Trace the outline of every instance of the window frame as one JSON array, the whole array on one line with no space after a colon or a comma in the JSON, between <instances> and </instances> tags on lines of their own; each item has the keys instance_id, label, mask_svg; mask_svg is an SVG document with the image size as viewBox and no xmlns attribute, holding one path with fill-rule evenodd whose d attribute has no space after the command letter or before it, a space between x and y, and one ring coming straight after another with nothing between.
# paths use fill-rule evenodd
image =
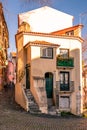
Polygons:
<instances>
[{"instance_id":1,"label":"window frame","mask_svg":"<svg viewBox=\"0 0 87 130\"><path fill-rule=\"evenodd\" d=\"M68 36L74 36L74 30L69 30L71 31L67 31L65 34Z\"/></svg>"},{"instance_id":2,"label":"window frame","mask_svg":"<svg viewBox=\"0 0 87 130\"><path fill-rule=\"evenodd\" d=\"M66 71L60 71L60 91L70 91L70 72Z\"/></svg>"},{"instance_id":3,"label":"window frame","mask_svg":"<svg viewBox=\"0 0 87 130\"><path fill-rule=\"evenodd\" d=\"M61 48L60 49L60 58L67 59L69 58L69 49ZM63 54L65 53L62 51L67 51L67 54ZM67 56L66 57L66 55L67 55Z\"/></svg>"},{"instance_id":4,"label":"window frame","mask_svg":"<svg viewBox=\"0 0 87 130\"><path fill-rule=\"evenodd\" d=\"M49 59L53 59L53 48L51 47L41 47L40 50L40 57L43 58ZM49 48L51 52L48 52L49 50ZM50 53L50 55L48 54Z\"/></svg>"}]
</instances>

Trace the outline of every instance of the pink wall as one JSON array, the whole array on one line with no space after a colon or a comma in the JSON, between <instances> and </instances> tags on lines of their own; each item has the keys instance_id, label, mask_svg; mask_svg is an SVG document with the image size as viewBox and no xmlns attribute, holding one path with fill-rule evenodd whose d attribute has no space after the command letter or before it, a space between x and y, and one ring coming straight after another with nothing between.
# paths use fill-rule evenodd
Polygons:
<instances>
[{"instance_id":1,"label":"pink wall","mask_svg":"<svg viewBox=\"0 0 87 130\"><path fill-rule=\"evenodd\" d=\"M8 61L7 76L7 80L8 84L10 81L14 81L14 64L10 61Z\"/></svg>"}]
</instances>

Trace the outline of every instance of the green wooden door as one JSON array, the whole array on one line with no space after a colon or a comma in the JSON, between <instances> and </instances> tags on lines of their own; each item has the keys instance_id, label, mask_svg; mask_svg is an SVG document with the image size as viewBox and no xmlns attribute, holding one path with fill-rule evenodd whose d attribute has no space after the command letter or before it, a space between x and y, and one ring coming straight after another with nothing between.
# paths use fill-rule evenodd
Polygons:
<instances>
[{"instance_id":1,"label":"green wooden door","mask_svg":"<svg viewBox=\"0 0 87 130\"><path fill-rule=\"evenodd\" d=\"M46 83L45 81L46 85L46 90L47 98L53 98L53 75L50 73L46 73L45 75L45 79Z\"/></svg>"}]
</instances>

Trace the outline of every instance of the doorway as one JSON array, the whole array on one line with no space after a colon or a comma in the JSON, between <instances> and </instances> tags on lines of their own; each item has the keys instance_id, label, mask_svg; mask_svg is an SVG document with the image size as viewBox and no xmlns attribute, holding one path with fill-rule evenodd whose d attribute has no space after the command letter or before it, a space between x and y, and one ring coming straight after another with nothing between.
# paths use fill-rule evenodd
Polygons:
<instances>
[{"instance_id":1,"label":"doorway","mask_svg":"<svg viewBox=\"0 0 87 130\"><path fill-rule=\"evenodd\" d=\"M27 63L25 69L26 67L26 89L30 89L30 65L28 64Z\"/></svg>"},{"instance_id":2,"label":"doorway","mask_svg":"<svg viewBox=\"0 0 87 130\"><path fill-rule=\"evenodd\" d=\"M60 90L63 91L69 91L70 87L69 89L69 72L65 72L61 71L60 74Z\"/></svg>"},{"instance_id":3,"label":"doorway","mask_svg":"<svg viewBox=\"0 0 87 130\"><path fill-rule=\"evenodd\" d=\"M47 98L53 98L53 74L48 72L46 73L45 74L45 84L46 90Z\"/></svg>"}]
</instances>

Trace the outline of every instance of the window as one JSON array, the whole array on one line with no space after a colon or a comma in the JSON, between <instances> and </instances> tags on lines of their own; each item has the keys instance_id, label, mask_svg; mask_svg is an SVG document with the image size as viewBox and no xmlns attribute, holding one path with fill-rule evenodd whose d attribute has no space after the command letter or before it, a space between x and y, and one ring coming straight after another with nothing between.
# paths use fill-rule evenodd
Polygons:
<instances>
[{"instance_id":1,"label":"window","mask_svg":"<svg viewBox=\"0 0 87 130\"><path fill-rule=\"evenodd\" d=\"M69 91L70 87L69 89L69 80L70 76L69 72L65 72L61 71L60 74L60 91Z\"/></svg>"},{"instance_id":2,"label":"window","mask_svg":"<svg viewBox=\"0 0 87 130\"><path fill-rule=\"evenodd\" d=\"M53 58L53 48L47 47L49 48L45 47L41 47L41 57L44 58Z\"/></svg>"},{"instance_id":3,"label":"window","mask_svg":"<svg viewBox=\"0 0 87 130\"><path fill-rule=\"evenodd\" d=\"M60 57L63 58L69 58L69 49L60 49Z\"/></svg>"},{"instance_id":4,"label":"window","mask_svg":"<svg viewBox=\"0 0 87 130\"><path fill-rule=\"evenodd\" d=\"M69 36L74 36L74 30L70 30L72 31L67 31L65 34Z\"/></svg>"}]
</instances>

